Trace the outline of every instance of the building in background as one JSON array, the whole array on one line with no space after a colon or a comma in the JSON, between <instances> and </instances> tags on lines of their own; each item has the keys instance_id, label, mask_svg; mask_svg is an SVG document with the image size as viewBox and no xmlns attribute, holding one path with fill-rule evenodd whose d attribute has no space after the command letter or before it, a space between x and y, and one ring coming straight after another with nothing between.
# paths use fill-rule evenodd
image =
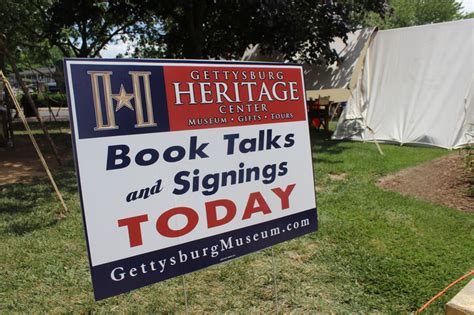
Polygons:
<instances>
[{"instance_id":1,"label":"building in background","mask_svg":"<svg viewBox=\"0 0 474 315\"><path fill-rule=\"evenodd\" d=\"M55 67L40 67L27 70L21 71L20 76L27 86L27 87L33 91L37 91L46 92L46 91L53 92L58 92L57 84L55 79L56 69ZM13 74L11 74L9 79L13 86L18 87L20 86Z\"/></svg>"}]
</instances>

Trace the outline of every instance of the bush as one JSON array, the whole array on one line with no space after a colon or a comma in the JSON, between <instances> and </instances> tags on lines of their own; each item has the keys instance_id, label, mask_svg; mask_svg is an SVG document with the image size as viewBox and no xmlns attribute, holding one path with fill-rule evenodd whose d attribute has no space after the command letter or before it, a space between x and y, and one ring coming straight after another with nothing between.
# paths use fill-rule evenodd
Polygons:
<instances>
[{"instance_id":1,"label":"bush","mask_svg":"<svg viewBox=\"0 0 474 315\"><path fill-rule=\"evenodd\" d=\"M65 94L55 93L44 93L40 94L36 93L32 93L30 94L38 108L43 108L48 107L48 105L52 107L63 107L67 106L67 99ZM29 105L25 95L24 94L21 98L21 103L24 108L29 107Z\"/></svg>"},{"instance_id":2,"label":"bush","mask_svg":"<svg viewBox=\"0 0 474 315\"><path fill-rule=\"evenodd\" d=\"M67 105L67 99L65 94L57 93L44 93L45 97L50 106L58 107L59 106L63 107Z\"/></svg>"}]
</instances>

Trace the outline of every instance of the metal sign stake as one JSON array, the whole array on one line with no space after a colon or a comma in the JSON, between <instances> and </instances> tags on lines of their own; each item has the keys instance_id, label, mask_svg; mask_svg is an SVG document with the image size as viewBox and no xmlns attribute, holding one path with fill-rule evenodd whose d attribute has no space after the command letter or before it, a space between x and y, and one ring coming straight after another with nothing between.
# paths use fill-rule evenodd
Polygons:
<instances>
[{"instance_id":1,"label":"metal sign stake","mask_svg":"<svg viewBox=\"0 0 474 315\"><path fill-rule=\"evenodd\" d=\"M185 275L183 275L181 276L182 280L182 284L184 297L185 307L185 313L186 315L189 314L188 307L187 290L185 278Z\"/></svg>"},{"instance_id":2,"label":"metal sign stake","mask_svg":"<svg viewBox=\"0 0 474 315\"><path fill-rule=\"evenodd\" d=\"M276 267L274 249L272 245L271 249L272 259L273 278L273 289L274 303L277 315L280 313L279 310L278 298L277 285L277 278Z\"/></svg>"}]
</instances>

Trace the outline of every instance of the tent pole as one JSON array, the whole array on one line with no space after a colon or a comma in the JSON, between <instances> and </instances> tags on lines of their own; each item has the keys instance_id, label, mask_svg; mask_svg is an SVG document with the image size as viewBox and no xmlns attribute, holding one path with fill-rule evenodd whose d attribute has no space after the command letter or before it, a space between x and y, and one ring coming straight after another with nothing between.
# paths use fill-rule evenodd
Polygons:
<instances>
[{"instance_id":1,"label":"tent pole","mask_svg":"<svg viewBox=\"0 0 474 315\"><path fill-rule=\"evenodd\" d=\"M9 82L6 78L0 69L0 76L15 107L25 127L29 137L32 142L34 147L43 166L62 205L65 212L61 212L61 216L64 216L68 211L68 209L54 179L45 159L31 131L31 130L18 101L15 96L11 86Z\"/></svg>"},{"instance_id":2,"label":"tent pole","mask_svg":"<svg viewBox=\"0 0 474 315\"><path fill-rule=\"evenodd\" d=\"M370 95L371 87L371 82L370 65L370 50L371 52L370 46L367 51L367 63L366 61L367 69L367 93L368 97Z\"/></svg>"}]
</instances>

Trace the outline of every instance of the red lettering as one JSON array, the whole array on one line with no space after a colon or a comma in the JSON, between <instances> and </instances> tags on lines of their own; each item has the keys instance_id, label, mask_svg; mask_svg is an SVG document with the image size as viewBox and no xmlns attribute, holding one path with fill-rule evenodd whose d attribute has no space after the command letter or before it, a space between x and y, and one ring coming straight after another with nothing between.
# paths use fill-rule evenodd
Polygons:
<instances>
[{"instance_id":1,"label":"red lettering","mask_svg":"<svg viewBox=\"0 0 474 315\"><path fill-rule=\"evenodd\" d=\"M235 204L231 200L225 199L217 200L205 203L207 218L207 222L208 228L216 227L227 223L231 221L235 216L237 210ZM226 209L226 213L224 217L220 219L217 218L217 207L222 207Z\"/></svg>"},{"instance_id":2,"label":"red lettering","mask_svg":"<svg viewBox=\"0 0 474 315\"><path fill-rule=\"evenodd\" d=\"M248 219L255 213L258 212L264 212L262 213L267 214L271 213L271 211L268 205L264 199L260 192L254 192L249 195L249 198L242 218L243 220Z\"/></svg>"},{"instance_id":3,"label":"red lettering","mask_svg":"<svg viewBox=\"0 0 474 315\"><path fill-rule=\"evenodd\" d=\"M282 210L290 208L289 207L289 196L293 190L296 184L291 184L287 186L287 187L284 191L280 188L279 187L277 188L271 189L280 199L281 200L281 204Z\"/></svg>"},{"instance_id":4,"label":"red lettering","mask_svg":"<svg viewBox=\"0 0 474 315\"><path fill-rule=\"evenodd\" d=\"M164 236L169 237L179 237L188 233L193 230L196 226L198 222L199 218L197 213L191 208L185 207L176 207L168 210L161 215L158 219L156 223L156 228L159 233ZM169 226L169 222L170 218L178 214L181 214L187 217L187 224L183 228L176 230L171 229Z\"/></svg>"},{"instance_id":5,"label":"red lettering","mask_svg":"<svg viewBox=\"0 0 474 315\"><path fill-rule=\"evenodd\" d=\"M148 220L148 216L146 215L139 215L141 216L137 216L118 220L118 226L120 227L127 226L128 230L130 246L131 247L139 246L143 244L142 239L141 226L139 225L143 222L147 222Z\"/></svg>"}]
</instances>

